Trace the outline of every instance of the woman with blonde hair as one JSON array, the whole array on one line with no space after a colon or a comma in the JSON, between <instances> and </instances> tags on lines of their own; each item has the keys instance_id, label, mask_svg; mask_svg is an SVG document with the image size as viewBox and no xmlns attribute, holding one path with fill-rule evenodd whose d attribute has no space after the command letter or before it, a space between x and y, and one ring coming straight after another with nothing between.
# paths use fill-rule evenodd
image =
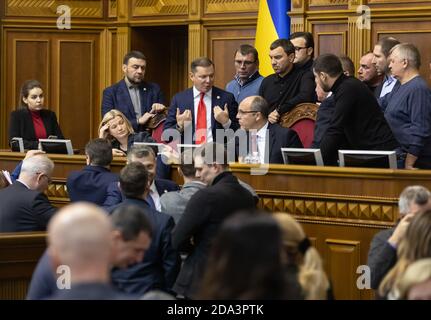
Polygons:
<instances>
[{"instance_id":1,"label":"woman with blonde hair","mask_svg":"<svg viewBox=\"0 0 431 320\"><path fill-rule=\"evenodd\" d=\"M400 288L400 280L403 276L406 270L411 264L417 260L431 257L431 210L426 211L415 215L410 223L404 236L399 245L397 252L398 260L394 267L389 272L383 280L379 288L379 296L390 299L401 299Z\"/></svg>"},{"instance_id":2,"label":"woman with blonde hair","mask_svg":"<svg viewBox=\"0 0 431 320\"><path fill-rule=\"evenodd\" d=\"M125 156L128 150L133 144L135 142L155 142L148 132L143 132L135 133L131 124L122 112L115 109L113 109L105 114L99 126L99 138L103 138L109 140L113 148L112 151L114 156Z\"/></svg>"},{"instance_id":3,"label":"woman with blonde hair","mask_svg":"<svg viewBox=\"0 0 431 320\"><path fill-rule=\"evenodd\" d=\"M330 291L330 283L323 269L321 257L315 248L311 246L310 242L301 226L291 215L281 212L272 214L280 226L282 230L284 252L287 260L287 272L297 277L302 289L305 300L323 300L331 296Z\"/></svg>"},{"instance_id":4,"label":"woman with blonde hair","mask_svg":"<svg viewBox=\"0 0 431 320\"><path fill-rule=\"evenodd\" d=\"M431 300L431 258L425 258L417 261L413 263L408 267L403 275L399 281L399 289L400 299L417 300Z\"/></svg>"}]
</instances>

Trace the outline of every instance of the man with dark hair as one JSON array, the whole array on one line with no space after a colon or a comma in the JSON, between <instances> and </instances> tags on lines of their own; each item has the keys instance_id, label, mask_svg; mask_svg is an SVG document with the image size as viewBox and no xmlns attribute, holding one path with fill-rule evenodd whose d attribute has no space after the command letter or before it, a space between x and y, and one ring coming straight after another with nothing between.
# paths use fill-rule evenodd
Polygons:
<instances>
[{"instance_id":1,"label":"man with dark hair","mask_svg":"<svg viewBox=\"0 0 431 320\"><path fill-rule=\"evenodd\" d=\"M314 54L314 42L313 35L309 32L296 32L291 34L289 38L295 49L295 58L294 63L298 66L308 70L311 72L313 71L311 70Z\"/></svg>"},{"instance_id":2,"label":"man with dark hair","mask_svg":"<svg viewBox=\"0 0 431 320\"><path fill-rule=\"evenodd\" d=\"M216 140L216 129L224 130L229 129L237 130L238 126L235 116L237 111L237 104L232 94L214 86L214 78L215 70L213 62L208 57L200 57L191 62L191 67L190 78L193 84L193 87L176 94L173 98L169 110L168 116L164 125L164 129L175 128L181 132L183 143L192 144L190 143L200 144Z\"/></svg>"},{"instance_id":3,"label":"man with dark hair","mask_svg":"<svg viewBox=\"0 0 431 320\"><path fill-rule=\"evenodd\" d=\"M114 211L110 217L112 225L111 237L112 241L111 246L111 263L114 268L126 268L137 263L141 262L150 245L153 232L151 224L145 214L144 210L135 206L124 206ZM37 300L44 299L54 294L58 289L56 282L57 275L53 272L51 258L46 250L39 261L33 274L27 295L27 299L32 300ZM92 212L101 210L92 205L80 203L65 208L72 207L73 210L67 210L71 215L79 209L79 214L88 215Z\"/></svg>"},{"instance_id":4,"label":"man with dark hair","mask_svg":"<svg viewBox=\"0 0 431 320\"><path fill-rule=\"evenodd\" d=\"M321 142L320 146L325 165L337 165L338 149L374 150L395 150L399 148L398 142L396 141L384 116L375 98L365 84L353 77L346 77L343 73L342 65L338 57L332 54L323 54L314 61L313 70L315 76L316 82L326 92L332 91L334 96L335 108L327 131Z\"/></svg>"},{"instance_id":5,"label":"man with dark hair","mask_svg":"<svg viewBox=\"0 0 431 320\"><path fill-rule=\"evenodd\" d=\"M395 46L400 43L398 40L392 37L385 37L380 39L374 47L373 54L374 56L372 62L375 66L378 74L384 76L383 83L377 87L375 93L377 98L382 98L389 93L395 88L399 87L399 82L392 76L389 67L389 57L391 49Z\"/></svg>"},{"instance_id":6,"label":"man with dark hair","mask_svg":"<svg viewBox=\"0 0 431 320\"><path fill-rule=\"evenodd\" d=\"M164 105L165 99L158 84L144 81L144 77L147 64L146 57L142 52L136 51L131 51L124 56L122 70L124 74L124 78L115 84L105 89L103 93L102 106L102 118L109 110L116 109L122 112L132 124L133 128L136 132L143 131L148 123L150 119L154 117L156 113L164 112L166 108Z\"/></svg>"},{"instance_id":7,"label":"man with dark hair","mask_svg":"<svg viewBox=\"0 0 431 320\"><path fill-rule=\"evenodd\" d=\"M183 152L181 156L181 162L178 168L178 174L182 177L184 182L180 191L172 191L165 193L160 197L161 211L165 212L173 217L177 224L184 212L186 206L191 197L198 191L207 186L198 179L195 174L196 172L194 165L193 156L193 150L189 149Z\"/></svg>"},{"instance_id":8,"label":"man with dark hair","mask_svg":"<svg viewBox=\"0 0 431 320\"><path fill-rule=\"evenodd\" d=\"M150 188L146 201L147 200L152 208L159 211L161 210L160 200L160 196L166 192L180 190L177 184L169 180L165 179L156 178L157 164L156 157L154 151L151 147L143 145L134 145L127 154L127 163L138 162L142 163L146 168L149 174L148 181ZM111 182L107 189L107 195L103 205L108 211L113 206L118 204L125 199L118 186L118 180L114 182Z\"/></svg>"},{"instance_id":9,"label":"man with dark hair","mask_svg":"<svg viewBox=\"0 0 431 320\"><path fill-rule=\"evenodd\" d=\"M151 245L146 253L142 262L124 270L114 270L112 276L114 285L126 292L136 294L143 294L151 290L157 289L169 292L173 285L178 273L180 265L179 254L172 248L171 241L171 233L175 224L173 218L165 213L159 212L151 208L148 202L146 201L149 189L149 174L146 168L142 163L136 162L132 162L122 169L120 175L120 187L126 199L113 210L129 205L134 205L144 209L145 215L150 221L153 228L153 235Z\"/></svg>"},{"instance_id":10,"label":"man with dark hair","mask_svg":"<svg viewBox=\"0 0 431 320\"><path fill-rule=\"evenodd\" d=\"M196 177L209 186L197 192L191 198L187 205L184 213L173 233L172 242L174 248L187 250L189 254L184 263L174 287L176 293L187 298L194 298L202 278L208 254L217 231L225 218L237 211L251 209L255 207L253 196L239 184L238 179L228 171L227 152L222 144L209 143L202 146L194 153L194 160L196 171ZM190 243L193 238L193 244Z\"/></svg>"},{"instance_id":11,"label":"man with dark hair","mask_svg":"<svg viewBox=\"0 0 431 320\"><path fill-rule=\"evenodd\" d=\"M296 148L302 148L303 146L296 132L290 129L281 127L277 124L272 124L268 122L269 108L268 104L265 99L259 96L250 96L243 100L239 106L237 117L242 130L247 131L249 138L249 145L247 149L247 155L257 153L259 161L259 163L284 163L280 149L285 147ZM242 157L247 156L242 153Z\"/></svg>"},{"instance_id":12,"label":"man with dark hair","mask_svg":"<svg viewBox=\"0 0 431 320\"><path fill-rule=\"evenodd\" d=\"M304 102L316 102L315 89L315 83L307 69L294 65L295 55L296 50L293 44L288 39L278 39L271 44L269 56L275 73L267 77L263 80L258 94L263 97L269 103L270 109L270 113L268 117L269 122L273 124L279 122L281 115L292 110L297 105Z\"/></svg>"},{"instance_id":13,"label":"man with dark hair","mask_svg":"<svg viewBox=\"0 0 431 320\"><path fill-rule=\"evenodd\" d=\"M107 191L108 186L113 182L118 180L118 175L110 171L110 165L112 161L112 145L105 139L98 138L88 142L85 148L87 166L86 166L80 171L72 171L68 176L66 184L69 196L71 202L86 201L94 203L98 205L102 205L106 199Z\"/></svg>"},{"instance_id":14,"label":"man with dark hair","mask_svg":"<svg viewBox=\"0 0 431 320\"><path fill-rule=\"evenodd\" d=\"M371 50L363 55L360 59L360 66L358 70L358 79L366 84L371 91L375 93L377 88L382 84L384 76L380 74L380 76L377 72L376 66L372 63L374 55Z\"/></svg>"},{"instance_id":15,"label":"man with dark hair","mask_svg":"<svg viewBox=\"0 0 431 320\"><path fill-rule=\"evenodd\" d=\"M235 52L234 58L236 73L233 80L226 85L226 91L233 94L238 104L245 98L249 96L258 94L260 85L263 79L258 70L259 64L258 52L253 46L246 44L242 44Z\"/></svg>"}]
</instances>

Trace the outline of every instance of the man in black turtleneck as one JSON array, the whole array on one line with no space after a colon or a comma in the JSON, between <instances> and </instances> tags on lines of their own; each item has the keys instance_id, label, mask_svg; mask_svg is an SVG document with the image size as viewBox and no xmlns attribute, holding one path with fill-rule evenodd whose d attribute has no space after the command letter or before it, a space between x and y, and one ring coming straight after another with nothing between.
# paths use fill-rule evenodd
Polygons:
<instances>
[{"instance_id":1,"label":"man in black turtleneck","mask_svg":"<svg viewBox=\"0 0 431 320\"><path fill-rule=\"evenodd\" d=\"M259 95L265 98L270 106L270 114L268 118L270 123L275 123L279 121L281 115L293 109L293 107L301 103L308 102L316 103L315 84L312 73L310 72L312 64L311 53L307 61L294 63L296 57L295 52L303 51L303 47L295 47L290 40L284 39L278 39L271 44L269 56L275 73L267 77L263 80L259 91Z\"/></svg>"},{"instance_id":2,"label":"man in black turtleneck","mask_svg":"<svg viewBox=\"0 0 431 320\"><path fill-rule=\"evenodd\" d=\"M320 147L325 165L337 165L338 150L343 149L366 150L396 150L399 146L373 94L364 83L353 77L348 77L343 74L343 70L339 58L332 54L323 54L314 61L313 70L316 80L320 87L325 91L332 91L334 98L335 106L328 130L322 140Z\"/></svg>"}]
</instances>

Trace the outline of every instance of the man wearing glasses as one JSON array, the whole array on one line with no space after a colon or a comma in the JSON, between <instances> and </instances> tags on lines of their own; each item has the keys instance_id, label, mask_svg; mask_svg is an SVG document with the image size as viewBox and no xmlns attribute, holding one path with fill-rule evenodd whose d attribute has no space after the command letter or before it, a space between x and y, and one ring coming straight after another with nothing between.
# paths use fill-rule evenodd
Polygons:
<instances>
[{"instance_id":1,"label":"man wearing glasses","mask_svg":"<svg viewBox=\"0 0 431 320\"><path fill-rule=\"evenodd\" d=\"M29 158L24 159L19 177L13 184L4 189L0 190L0 232L44 231L50 218L52 217L56 210L50 203L44 192L50 183L54 167L54 163L47 157L39 154Z\"/></svg>"},{"instance_id":2,"label":"man wearing glasses","mask_svg":"<svg viewBox=\"0 0 431 320\"><path fill-rule=\"evenodd\" d=\"M256 95L258 94L260 85L263 79L258 70L259 65L258 52L253 46L247 44L243 44L236 50L234 59L236 72L233 80L226 85L226 91L227 91L233 94L238 104L246 97Z\"/></svg>"},{"instance_id":3,"label":"man wearing glasses","mask_svg":"<svg viewBox=\"0 0 431 320\"><path fill-rule=\"evenodd\" d=\"M311 77L313 77L312 68L313 59L314 53L314 42L312 34L308 32L295 32L290 35L290 40L293 45L295 49L295 55L294 64L301 68L305 70L309 70L311 73Z\"/></svg>"},{"instance_id":4,"label":"man wearing glasses","mask_svg":"<svg viewBox=\"0 0 431 320\"><path fill-rule=\"evenodd\" d=\"M259 95L263 97L269 103L270 109L270 113L268 119L270 123L276 123L280 121L280 117L285 113L290 111L298 104L307 102L316 103L315 84L314 80L310 75L309 71L302 68L294 64L296 53L295 47L290 40L284 39L279 39L271 43L269 55L272 67L275 73L267 77L263 80L259 90Z\"/></svg>"}]
</instances>

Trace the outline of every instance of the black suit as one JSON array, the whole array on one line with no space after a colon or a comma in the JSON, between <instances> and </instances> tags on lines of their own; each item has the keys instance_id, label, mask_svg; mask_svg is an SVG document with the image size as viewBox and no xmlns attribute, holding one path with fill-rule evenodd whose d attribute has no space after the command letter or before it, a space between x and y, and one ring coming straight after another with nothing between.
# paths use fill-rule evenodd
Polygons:
<instances>
[{"instance_id":1,"label":"black suit","mask_svg":"<svg viewBox=\"0 0 431 320\"><path fill-rule=\"evenodd\" d=\"M173 232L172 239L172 244L175 249L180 249L190 244L190 240L193 236L193 246L182 267L174 287L174 291L192 299L196 291L203 275L206 261L211 248L211 244L220 226L227 217L240 210L245 209L252 209L256 206L252 194L238 183L238 179L229 172L223 172L214 179L212 185L199 191L192 196L187 205L184 213Z\"/></svg>"},{"instance_id":2,"label":"black suit","mask_svg":"<svg viewBox=\"0 0 431 320\"><path fill-rule=\"evenodd\" d=\"M175 224L172 217L164 213L159 212L151 208L145 200L127 198L120 204L111 210L112 213L116 208L130 205L134 205L143 208L146 216L151 222L153 233L150 247L145 253L143 261L125 269L115 269L112 273L112 280L114 285L122 291L133 294L143 294L151 290L159 289L166 291L171 290L177 276L180 266L180 260L178 252L172 248L171 237L172 230Z\"/></svg>"},{"instance_id":3,"label":"black suit","mask_svg":"<svg viewBox=\"0 0 431 320\"><path fill-rule=\"evenodd\" d=\"M23 138L24 146L25 149L38 149L38 142L35 131L32 119L30 112L27 108L23 108L13 111L10 116L9 131L9 140L14 137L19 137ZM48 137L52 135L53 136L57 136L58 139L64 139L63 135L57 121L56 114L52 111L45 109L41 109L40 114Z\"/></svg>"},{"instance_id":4,"label":"black suit","mask_svg":"<svg viewBox=\"0 0 431 320\"><path fill-rule=\"evenodd\" d=\"M44 194L37 191L28 189L25 185L16 180L13 184L6 188L0 190L0 232L12 232L35 231L42 231L46 230L48 222L55 212L56 208L52 206L47 198Z\"/></svg>"}]
</instances>

